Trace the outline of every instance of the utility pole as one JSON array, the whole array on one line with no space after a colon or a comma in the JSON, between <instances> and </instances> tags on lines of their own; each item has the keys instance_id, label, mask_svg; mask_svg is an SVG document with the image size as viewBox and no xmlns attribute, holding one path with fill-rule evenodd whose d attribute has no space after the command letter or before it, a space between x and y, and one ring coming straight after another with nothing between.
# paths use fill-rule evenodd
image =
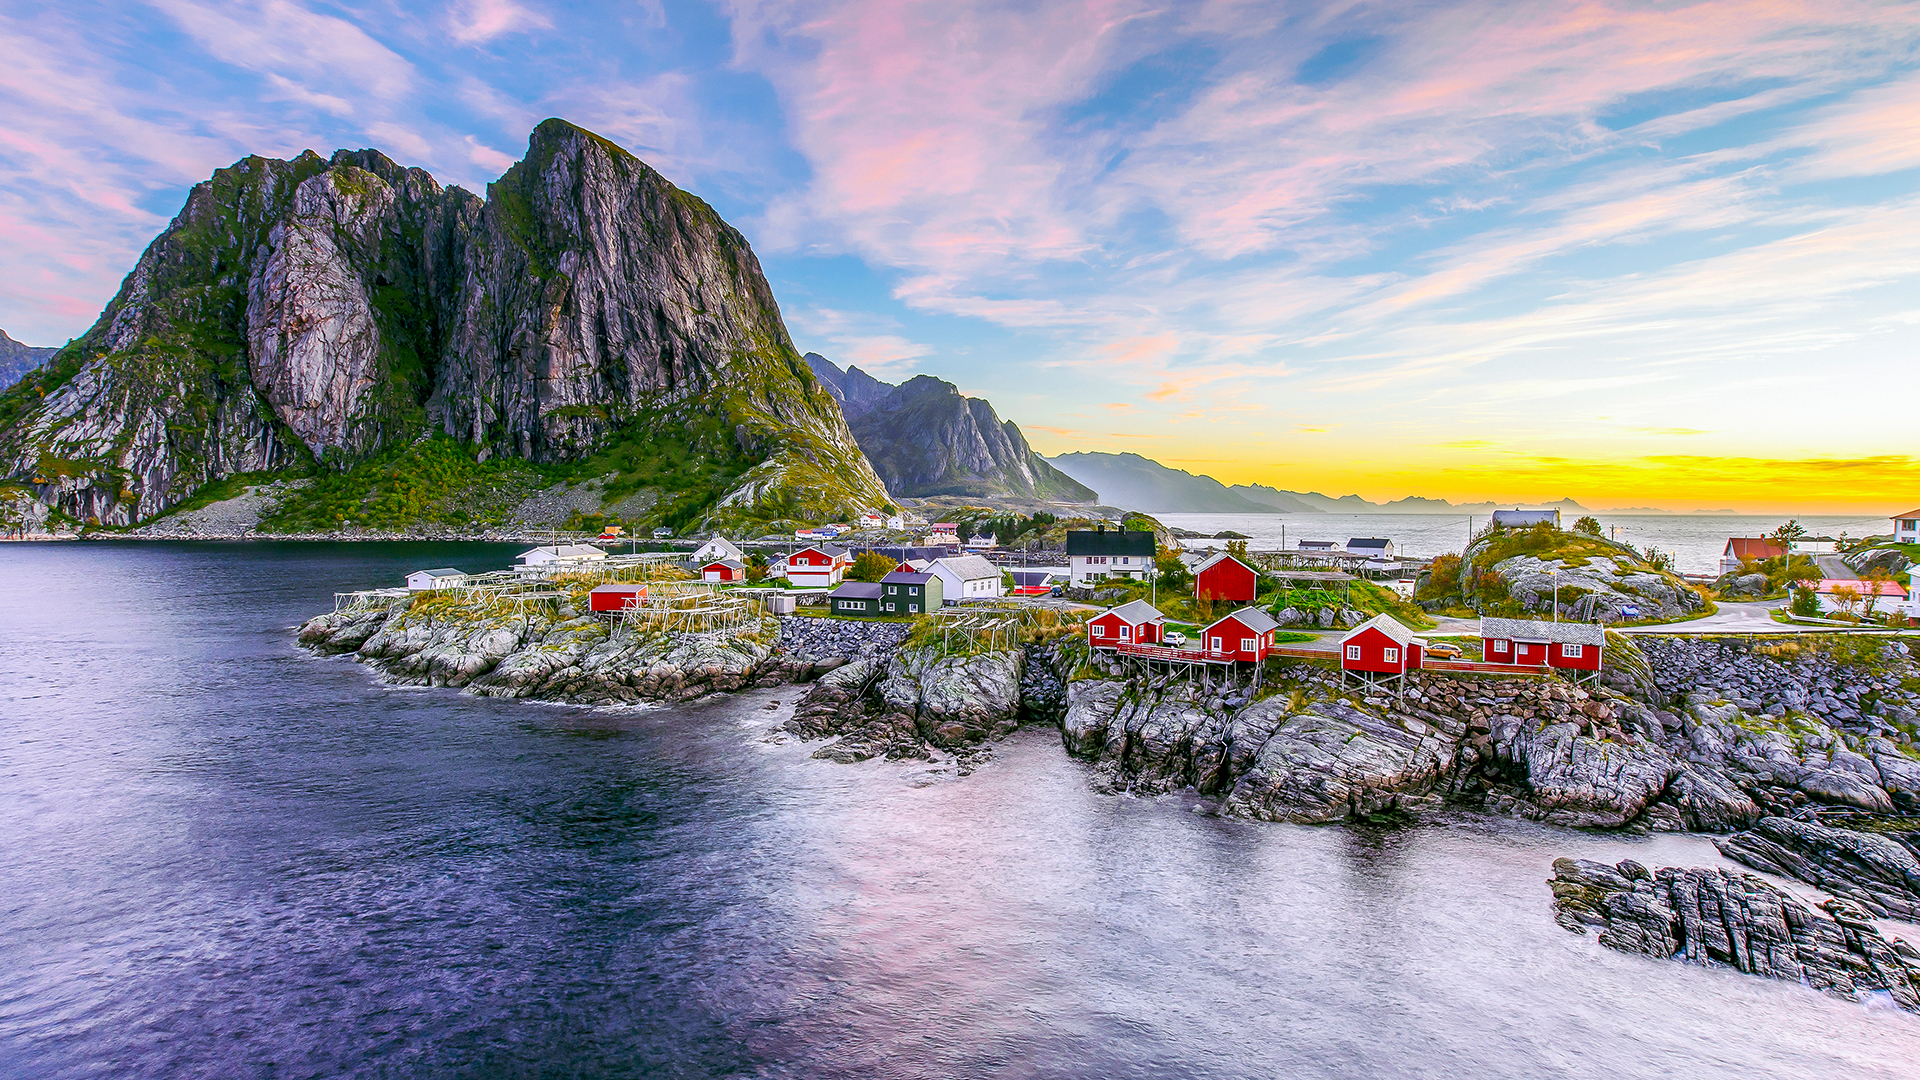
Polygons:
<instances>
[{"instance_id":1,"label":"utility pole","mask_svg":"<svg viewBox=\"0 0 1920 1080\"><path fill-rule=\"evenodd\" d=\"M1557 624L1559 614L1558 597L1558 571L1549 572L1553 583L1553 621Z\"/></svg>"}]
</instances>

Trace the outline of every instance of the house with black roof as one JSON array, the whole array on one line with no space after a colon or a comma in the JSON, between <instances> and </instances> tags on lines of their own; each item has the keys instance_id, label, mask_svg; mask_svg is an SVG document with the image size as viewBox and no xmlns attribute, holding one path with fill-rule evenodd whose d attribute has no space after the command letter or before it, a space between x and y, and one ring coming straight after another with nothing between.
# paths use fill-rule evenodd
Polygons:
<instances>
[{"instance_id":1,"label":"house with black roof","mask_svg":"<svg viewBox=\"0 0 1920 1080\"><path fill-rule=\"evenodd\" d=\"M1107 530L1103 526L1091 531L1071 531L1066 534L1066 545L1072 585L1082 586L1102 579L1116 577L1144 579L1153 571L1156 548L1154 534L1146 531Z\"/></svg>"},{"instance_id":2,"label":"house with black roof","mask_svg":"<svg viewBox=\"0 0 1920 1080\"><path fill-rule=\"evenodd\" d=\"M895 571L884 576L880 581L883 591L880 604L880 614L923 614L942 607L943 581L937 574Z\"/></svg>"},{"instance_id":3,"label":"house with black roof","mask_svg":"<svg viewBox=\"0 0 1920 1080\"><path fill-rule=\"evenodd\" d=\"M879 583L857 582L847 582L840 585L829 594L829 608L832 613L838 615L871 616L882 614L880 606L883 594L883 585Z\"/></svg>"}]
</instances>

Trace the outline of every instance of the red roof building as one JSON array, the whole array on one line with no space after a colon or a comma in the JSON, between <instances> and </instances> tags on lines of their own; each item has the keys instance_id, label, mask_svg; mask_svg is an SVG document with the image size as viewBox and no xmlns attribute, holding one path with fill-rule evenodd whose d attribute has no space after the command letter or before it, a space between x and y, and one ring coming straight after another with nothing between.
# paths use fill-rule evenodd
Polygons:
<instances>
[{"instance_id":1,"label":"red roof building","mask_svg":"<svg viewBox=\"0 0 1920 1080\"><path fill-rule=\"evenodd\" d=\"M790 584L796 586L830 587L840 584L846 570L852 563L852 557L846 549L833 546L811 545L789 555L785 561L786 575Z\"/></svg>"},{"instance_id":2,"label":"red roof building","mask_svg":"<svg viewBox=\"0 0 1920 1080\"><path fill-rule=\"evenodd\" d=\"M1342 670L1369 674L1399 675L1423 667L1425 642L1391 616L1383 613L1353 629L1340 639Z\"/></svg>"},{"instance_id":3,"label":"red roof building","mask_svg":"<svg viewBox=\"0 0 1920 1080\"><path fill-rule=\"evenodd\" d=\"M1265 611L1247 606L1218 620L1201 631L1201 649L1212 659L1254 662L1264 661L1270 654L1278 625Z\"/></svg>"},{"instance_id":4,"label":"red roof building","mask_svg":"<svg viewBox=\"0 0 1920 1080\"><path fill-rule=\"evenodd\" d=\"M1230 554L1224 552L1213 555L1194 569L1195 597L1199 600L1215 600L1249 604L1256 599L1259 585L1259 573Z\"/></svg>"},{"instance_id":5,"label":"red roof building","mask_svg":"<svg viewBox=\"0 0 1920 1080\"><path fill-rule=\"evenodd\" d=\"M589 594L589 607L592 612L613 613L626 609L636 608L645 602L648 587L641 583L608 583L593 588Z\"/></svg>"},{"instance_id":6,"label":"red roof building","mask_svg":"<svg viewBox=\"0 0 1920 1080\"><path fill-rule=\"evenodd\" d=\"M1758 562L1789 554L1787 548L1765 537L1751 538L1734 537L1728 540L1720 563L1722 575L1739 569L1744 561Z\"/></svg>"},{"instance_id":7,"label":"red roof building","mask_svg":"<svg viewBox=\"0 0 1920 1080\"><path fill-rule=\"evenodd\" d=\"M1134 600L1108 610L1088 621L1088 641L1092 648L1113 648L1120 645L1135 644L1143 645L1158 644L1163 640L1164 615L1145 600Z\"/></svg>"},{"instance_id":8,"label":"red roof building","mask_svg":"<svg viewBox=\"0 0 1920 1080\"><path fill-rule=\"evenodd\" d=\"M1580 671L1598 671L1602 666L1605 632L1602 627L1592 624L1483 617L1481 621L1482 657L1484 662L1547 667Z\"/></svg>"},{"instance_id":9,"label":"red roof building","mask_svg":"<svg viewBox=\"0 0 1920 1080\"><path fill-rule=\"evenodd\" d=\"M746 577L746 569L743 563L734 560L722 559L709 562L701 567L702 580L707 582L728 583L736 583L744 581Z\"/></svg>"}]
</instances>

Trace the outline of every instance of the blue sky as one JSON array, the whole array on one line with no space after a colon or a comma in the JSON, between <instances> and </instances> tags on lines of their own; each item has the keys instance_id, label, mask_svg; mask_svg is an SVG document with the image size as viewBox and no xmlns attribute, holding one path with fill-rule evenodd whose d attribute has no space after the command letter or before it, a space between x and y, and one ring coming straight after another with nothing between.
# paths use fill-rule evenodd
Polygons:
<instances>
[{"instance_id":1,"label":"blue sky","mask_svg":"<svg viewBox=\"0 0 1920 1080\"><path fill-rule=\"evenodd\" d=\"M1920 364L1920 5L1858 2L1473 4L1084 3L555 3L497 0L431 4L160 0L150 3L0 4L0 274L0 327L35 345L82 332L193 183L240 156L370 146L478 191L519 155L535 122L557 114L613 138L716 207L755 243L798 344L891 379L926 371L990 399L1044 451L1130 450L1232 481L1390 497L1580 498L1591 505L1894 510L1917 504L1915 374Z\"/></svg>"}]
</instances>

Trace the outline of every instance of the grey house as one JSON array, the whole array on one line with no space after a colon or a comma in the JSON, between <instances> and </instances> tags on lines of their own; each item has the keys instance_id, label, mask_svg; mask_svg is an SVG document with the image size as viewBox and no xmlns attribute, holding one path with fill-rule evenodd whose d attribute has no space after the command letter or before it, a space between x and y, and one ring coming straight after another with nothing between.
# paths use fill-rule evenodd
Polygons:
<instances>
[{"instance_id":1,"label":"grey house","mask_svg":"<svg viewBox=\"0 0 1920 1080\"><path fill-rule=\"evenodd\" d=\"M859 615L868 616L881 614L880 607L884 587L880 583L847 582L838 586L829 596L830 611L837 615Z\"/></svg>"},{"instance_id":2,"label":"grey house","mask_svg":"<svg viewBox=\"0 0 1920 1080\"><path fill-rule=\"evenodd\" d=\"M882 577L881 614L923 614L942 607L943 581L937 574L896 571Z\"/></svg>"}]
</instances>

